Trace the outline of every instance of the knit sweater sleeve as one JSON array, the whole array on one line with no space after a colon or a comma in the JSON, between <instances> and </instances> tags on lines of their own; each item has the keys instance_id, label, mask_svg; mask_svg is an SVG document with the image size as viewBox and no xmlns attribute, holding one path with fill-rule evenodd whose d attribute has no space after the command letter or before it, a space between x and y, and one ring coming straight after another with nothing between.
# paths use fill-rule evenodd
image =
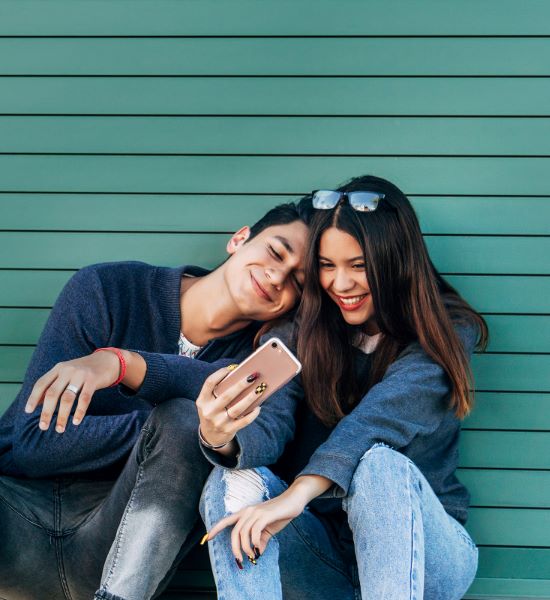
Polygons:
<instances>
[{"instance_id":1,"label":"knit sweater sleeve","mask_svg":"<svg viewBox=\"0 0 550 600\"><path fill-rule=\"evenodd\" d=\"M376 443L384 443L398 450L407 446L416 435L428 435L437 429L449 409L446 402L451 387L444 369L427 355L417 342L409 346L388 369L382 380L370 390L350 414L343 418L334 429L328 439L314 452L305 468L298 475L319 475L331 480L336 484L329 492L338 497L346 496L354 473L363 455ZM468 354L472 352L475 345L476 332L474 327L465 326L457 330Z\"/></svg>"},{"instance_id":2,"label":"knit sweater sleeve","mask_svg":"<svg viewBox=\"0 0 550 600\"><path fill-rule=\"evenodd\" d=\"M62 291L52 310L27 369L21 390L17 397L12 441L13 459L17 470L24 475L31 477L46 477L83 472L100 468L102 461L113 462L113 452L121 457L129 452L147 416L146 411L138 410L116 415L88 415L77 428L70 423L63 434L56 433L53 424L45 433L38 428L42 405L31 414L25 414L24 407L36 380L59 362L74 359L91 353L95 348L109 345L111 328L110 317L104 293L96 266L90 266L82 269L73 276Z\"/></svg>"}]
</instances>

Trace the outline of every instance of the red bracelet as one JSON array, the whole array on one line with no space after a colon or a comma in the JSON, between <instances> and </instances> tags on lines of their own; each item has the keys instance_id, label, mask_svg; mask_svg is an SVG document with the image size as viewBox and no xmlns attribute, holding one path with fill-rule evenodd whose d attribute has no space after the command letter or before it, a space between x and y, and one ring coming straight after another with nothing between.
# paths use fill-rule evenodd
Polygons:
<instances>
[{"instance_id":1,"label":"red bracelet","mask_svg":"<svg viewBox=\"0 0 550 600\"><path fill-rule=\"evenodd\" d=\"M119 360L120 366L120 370L118 378L108 387L114 387L121 383L125 376L126 375L127 365L123 355L119 348L112 347L105 347L103 348L99 348L94 351L94 353L101 351L109 351L114 352L117 356Z\"/></svg>"}]
</instances>

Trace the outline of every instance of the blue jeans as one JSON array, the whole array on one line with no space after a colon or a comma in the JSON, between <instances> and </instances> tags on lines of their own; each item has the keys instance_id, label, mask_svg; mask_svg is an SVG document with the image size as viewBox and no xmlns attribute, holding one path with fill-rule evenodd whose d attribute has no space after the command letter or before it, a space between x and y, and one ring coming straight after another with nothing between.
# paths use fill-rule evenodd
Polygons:
<instances>
[{"instance_id":1,"label":"blue jeans","mask_svg":"<svg viewBox=\"0 0 550 600\"><path fill-rule=\"evenodd\" d=\"M477 570L478 550L465 529L447 513L425 478L413 462L402 454L378 443L364 454L355 472L348 496L341 501L353 534L356 562L350 564L328 534L323 524L313 512L307 509L271 540L255 566L246 560L242 571L237 568L230 548L230 527L209 543L209 551L217 587L219 600L258 599L264 600L313 598L317 599L410 600L460 600L471 584ZM201 513L208 529L222 517L244 507L276 496L283 492L287 485L266 468L243 471L230 471L217 467L210 476L201 499Z\"/></svg>"},{"instance_id":2,"label":"blue jeans","mask_svg":"<svg viewBox=\"0 0 550 600\"><path fill-rule=\"evenodd\" d=\"M31 480L0 476L0 528L4 541L0 546L0 598L11 600L90 600L94 597L103 600L143 600L155 597L166 587L179 561L203 531L202 524L195 531L194 524L199 521L198 506L201 490L212 467L201 452L197 436L198 417L194 401L175 398L155 407L149 416L123 470L116 481L88 481L78 478Z\"/></svg>"}]
</instances>

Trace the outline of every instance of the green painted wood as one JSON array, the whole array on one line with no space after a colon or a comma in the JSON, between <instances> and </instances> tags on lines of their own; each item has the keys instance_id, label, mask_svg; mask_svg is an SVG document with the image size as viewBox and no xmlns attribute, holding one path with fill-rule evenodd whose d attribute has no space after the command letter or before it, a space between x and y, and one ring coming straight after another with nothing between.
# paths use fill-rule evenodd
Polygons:
<instances>
[{"instance_id":1,"label":"green painted wood","mask_svg":"<svg viewBox=\"0 0 550 600\"><path fill-rule=\"evenodd\" d=\"M450 275L445 277L479 310L485 312L499 312L512 313L517 312L540 313L550 313L550 277L508 276L474 276ZM0 271L0 277L3 283L0 287L0 306L52 307L62 287L74 271Z\"/></svg>"},{"instance_id":2,"label":"green painted wood","mask_svg":"<svg viewBox=\"0 0 550 600\"><path fill-rule=\"evenodd\" d=\"M460 458L459 463L461 467L550 469L550 432L469 431L462 431L460 446Z\"/></svg>"},{"instance_id":3,"label":"green painted wood","mask_svg":"<svg viewBox=\"0 0 550 600\"><path fill-rule=\"evenodd\" d=\"M508 393L479 392L475 393L475 406L471 415L464 420L463 429L500 429L523 430L550 430L550 394L546 393L535 394Z\"/></svg>"},{"instance_id":4,"label":"green painted wood","mask_svg":"<svg viewBox=\"0 0 550 600\"><path fill-rule=\"evenodd\" d=\"M75 271L0 271L0 280L2 284L0 288L0 306L8 306L51 307L54 303L64 285Z\"/></svg>"},{"instance_id":5,"label":"green painted wood","mask_svg":"<svg viewBox=\"0 0 550 600\"><path fill-rule=\"evenodd\" d=\"M477 276L449 275L445 278L478 310L485 312L501 312L550 313L550 278L546 277L510 276L495 276L489 277Z\"/></svg>"},{"instance_id":6,"label":"green painted wood","mask_svg":"<svg viewBox=\"0 0 550 600\"><path fill-rule=\"evenodd\" d=\"M550 189L546 180L550 158L499 158L336 157L125 156L0 156L0 171L1 191L110 192L180 193L185 192L230 193L306 193L313 189L335 186L353 176L370 173L387 178L404 188L405 193L413 195L421 194L518 195L548 194Z\"/></svg>"},{"instance_id":7,"label":"green painted wood","mask_svg":"<svg viewBox=\"0 0 550 600\"><path fill-rule=\"evenodd\" d=\"M119 260L144 260L153 263L175 265L185 262L194 262L210 267L220 263L224 257L224 248L229 235L188 233L183 234L133 233L94 233L0 232L0 268L59 268L74 269L95 262ZM428 248L437 268L444 273L550 273L550 238L437 236L426 238ZM44 254L36 251L41 248L48 248Z\"/></svg>"},{"instance_id":8,"label":"green painted wood","mask_svg":"<svg viewBox=\"0 0 550 600\"><path fill-rule=\"evenodd\" d=\"M502 578L548 580L548 566L550 562L550 549L510 548L481 547L479 551L479 564L477 578Z\"/></svg>"},{"instance_id":9,"label":"green painted wood","mask_svg":"<svg viewBox=\"0 0 550 600\"><path fill-rule=\"evenodd\" d=\"M288 0L281 0L272 5L243 0L224 6L213 0L192 1L164 0L137 0L132 3L132 13L129 19L127 3L108 0L81 0L76 4L68 0L50 0L46 6L39 0L3 0L0 4L0 35L244 35L391 35L508 34L546 34L545 19L548 15L547 4L542 0L530 0L528 12L512 0L488 0L482 3L466 0L441 3L434 0L425 0L422 4L422 18L419 18L419 9L405 0L373 0L366 4L345 0L335 3L329 0L306 0L298 3Z\"/></svg>"},{"instance_id":10,"label":"green painted wood","mask_svg":"<svg viewBox=\"0 0 550 600\"><path fill-rule=\"evenodd\" d=\"M167 196L157 195L145 195L18 194L2 193L0 197L0 229L42 230L147 231L201 231L224 232L236 230L246 223L251 223L260 218L269 209L279 203L298 200L296 196L278 195L257 196L227 195L214 196L184 195ZM410 199L417 213L424 233L449 234L527 234L550 235L550 198L434 197L412 197ZM208 207L197 211L197 205ZM113 205L117 205L117 211L113 211Z\"/></svg>"},{"instance_id":11,"label":"green painted wood","mask_svg":"<svg viewBox=\"0 0 550 600\"><path fill-rule=\"evenodd\" d=\"M550 354L550 316L498 316L492 315L486 317L491 334L491 340L487 351L500 352L546 352ZM0 308L0 344L35 344L49 314L49 310L45 309L11 308Z\"/></svg>"},{"instance_id":12,"label":"green painted wood","mask_svg":"<svg viewBox=\"0 0 550 600\"><path fill-rule=\"evenodd\" d=\"M131 153L283 154L348 155L358 154L459 155L550 155L550 118L453 118L433 117L429 118L329 117L140 117L23 117L0 117L0 152Z\"/></svg>"},{"instance_id":13,"label":"green painted wood","mask_svg":"<svg viewBox=\"0 0 550 600\"><path fill-rule=\"evenodd\" d=\"M546 355L478 354L473 357L472 364L477 389L484 391L506 391L541 392L550 391L550 356Z\"/></svg>"},{"instance_id":14,"label":"green painted wood","mask_svg":"<svg viewBox=\"0 0 550 600\"><path fill-rule=\"evenodd\" d=\"M550 528L550 510L506 509L494 509L472 508L469 512L467 527L476 543L484 545L509 545L535 547L541 547L548 546L548 532Z\"/></svg>"},{"instance_id":15,"label":"green painted wood","mask_svg":"<svg viewBox=\"0 0 550 600\"><path fill-rule=\"evenodd\" d=\"M550 116L547 99L550 94L550 78L379 78L367 79L342 77L336 80L323 78L229 78L95 77L91 78L51 77L1 77L0 82L0 113L23 114L216 115L460 115Z\"/></svg>"},{"instance_id":16,"label":"green painted wood","mask_svg":"<svg viewBox=\"0 0 550 600\"><path fill-rule=\"evenodd\" d=\"M227 75L263 76L284 75L348 76L457 75L513 75L532 76L549 75L550 39L544 38L384 38L233 38L116 38L46 38L0 39L0 75Z\"/></svg>"},{"instance_id":17,"label":"green painted wood","mask_svg":"<svg viewBox=\"0 0 550 600\"><path fill-rule=\"evenodd\" d=\"M550 598L550 581L546 580L521 580L505 578L498 579L494 578L484 579L476 578L470 589L465 597L465 600L503 600L509 598L514 598L517 600L528 600L534 598L539 598L543 600Z\"/></svg>"},{"instance_id":18,"label":"green painted wood","mask_svg":"<svg viewBox=\"0 0 550 600\"><path fill-rule=\"evenodd\" d=\"M533 471L490 469L473 469L461 468L458 472L458 476L461 482L465 484L471 494L471 506L476 507L541 508L550 509L550 471ZM480 538L477 542L482 543Z\"/></svg>"}]
</instances>

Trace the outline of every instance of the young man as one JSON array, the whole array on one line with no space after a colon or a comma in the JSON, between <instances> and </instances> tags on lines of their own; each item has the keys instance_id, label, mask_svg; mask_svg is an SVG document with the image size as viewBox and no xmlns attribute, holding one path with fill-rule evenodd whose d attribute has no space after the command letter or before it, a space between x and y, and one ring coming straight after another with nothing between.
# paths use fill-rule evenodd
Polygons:
<instances>
[{"instance_id":1,"label":"young man","mask_svg":"<svg viewBox=\"0 0 550 600\"><path fill-rule=\"evenodd\" d=\"M0 550L0 597L10 600L89 600L95 592L98 599L133 600L150 598L166 584L170 571L190 545L201 490L211 467L199 445L199 424L204 444L215 446L217 429L222 421L225 438L241 433L240 446L268 424L282 447L293 433L292 404L284 394L274 395L263 409L238 420L221 406L219 415L198 416L194 402L206 377L229 362L239 362L250 353L261 322L278 318L293 308L300 296L308 215L304 209L289 203L271 210L253 228L242 227L227 244L229 259L212 272L190 266L173 269L137 263L111 263L83 268L70 280L56 302L29 365L21 391L0 422L0 523L6 542ZM254 388L258 383L244 382L241 386Z\"/></svg>"}]
</instances>

